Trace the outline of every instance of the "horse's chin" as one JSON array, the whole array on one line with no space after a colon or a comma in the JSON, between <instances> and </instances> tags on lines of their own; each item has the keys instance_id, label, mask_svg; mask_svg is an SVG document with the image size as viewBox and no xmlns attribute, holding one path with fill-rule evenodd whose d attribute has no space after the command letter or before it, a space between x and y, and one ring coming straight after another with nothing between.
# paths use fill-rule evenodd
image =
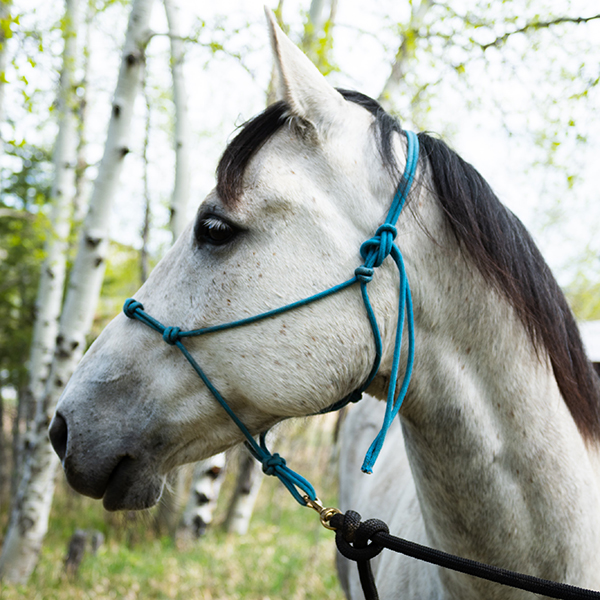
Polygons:
<instances>
[{"instance_id":1,"label":"horse's chin","mask_svg":"<svg viewBox=\"0 0 600 600\"><path fill-rule=\"evenodd\" d=\"M119 463L111 475L103 497L103 506L108 511L131 510L141 510L149 508L157 504L161 496L166 477L140 469L138 462L126 456Z\"/></svg>"}]
</instances>

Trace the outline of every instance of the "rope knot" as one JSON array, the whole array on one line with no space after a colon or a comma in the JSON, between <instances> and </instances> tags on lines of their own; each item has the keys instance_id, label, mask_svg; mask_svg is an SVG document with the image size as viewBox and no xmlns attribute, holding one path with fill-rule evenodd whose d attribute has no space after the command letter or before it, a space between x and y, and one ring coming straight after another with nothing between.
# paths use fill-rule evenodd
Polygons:
<instances>
[{"instance_id":1,"label":"rope knot","mask_svg":"<svg viewBox=\"0 0 600 600\"><path fill-rule=\"evenodd\" d=\"M286 460L277 453L276 453L266 458L262 463L262 468L264 473L268 475L276 475L276 471L277 467L286 467Z\"/></svg>"},{"instance_id":2,"label":"rope knot","mask_svg":"<svg viewBox=\"0 0 600 600\"><path fill-rule=\"evenodd\" d=\"M371 281L373 277L374 273L374 269L369 267L361 266L355 269L355 275L358 280L362 282L367 283Z\"/></svg>"},{"instance_id":3,"label":"rope knot","mask_svg":"<svg viewBox=\"0 0 600 600\"><path fill-rule=\"evenodd\" d=\"M358 562L363 561L367 561L378 555L384 548L372 540L372 537L378 533L389 533L386 523L375 519L371 519L361 523L361 515L353 511L348 511L343 515L336 515L331 519L330 523L336 530L336 544L341 554L347 558Z\"/></svg>"},{"instance_id":4,"label":"rope knot","mask_svg":"<svg viewBox=\"0 0 600 600\"><path fill-rule=\"evenodd\" d=\"M123 308L124 313L127 317L132 319L136 318L135 312L138 308L143 311L143 306L141 302L137 301L132 298L130 298L125 301Z\"/></svg>"},{"instance_id":5,"label":"rope knot","mask_svg":"<svg viewBox=\"0 0 600 600\"><path fill-rule=\"evenodd\" d=\"M386 523L378 519L370 519L361 523L354 534L354 539L355 547L360 548L366 548L369 544L375 534L380 533L389 533L389 529Z\"/></svg>"},{"instance_id":6,"label":"rope knot","mask_svg":"<svg viewBox=\"0 0 600 600\"><path fill-rule=\"evenodd\" d=\"M167 344L171 345L175 345L177 341L179 341L180 327L166 327L163 333L163 339Z\"/></svg>"},{"instance_id":7,"label":"rope knot","mask_svg":"<svg viewBox=\"0 0 600 600\"><path fill-rule=\"evenodd\" d=\"M376 236L381 236L385 233L391 236L392 241L396 239L397 233L397 228L393 224L389 223L384 223L380 225L376 231Z\"/></svg>"},{"instance_id":8,"label":"rope knot","mask_svg":"<svg viewBox=\"0 0 600 600\"><path fill-rule=\"evenodd\" d=\"M397 235L397 230L395 226L390 223L384 223L378 227L375 235L361 245L360 252L362 257L366 260L371 258L373 261L372 267L380 267L386 257L391 253L394 241Z\"/></svg>"}]
</instances>

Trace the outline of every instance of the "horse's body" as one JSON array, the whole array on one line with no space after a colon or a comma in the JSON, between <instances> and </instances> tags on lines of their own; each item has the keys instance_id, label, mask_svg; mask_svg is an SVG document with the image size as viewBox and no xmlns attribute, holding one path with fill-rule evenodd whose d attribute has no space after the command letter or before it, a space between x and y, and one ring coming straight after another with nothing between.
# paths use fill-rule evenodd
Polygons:
<instances>
[{"instance_id":1,"label":"horse's body","mask_svg":"<svg viewBox=\"0 0 600 600\"><path fill-rule=\"evenodd\" d=\"M372 476L360 474L360 462L381 421L373 398L354 406L344 427L341 472L341 508L388 520L392 533L466 557L576 585L600 588L600 489L598 388L564 298L522 226L499 204L479 175L440 142L423 135L419 182L398 222L398 238L413 291L417 351L412 381L401 412L401 422L391 431ZM397 166L404 163L404 139L394 122L365 97L335 91L273 25L273 42L285 100L251 122L229 146L219 166L217 188L201 205L196 218L135 297L159 321L189 329L230 321L298 300L348 278L361 261L357 250L383 220L397 184ZM158 501L165 474L176 465L206 457L241 441L242 436L177 351L150 330L120 315L112 322L83 359L60 402L50 433L71 484L81 492L103 500L108 509L144 508ZM317 303L256 324L186 341L186 345L247 427L256 434L287 418L312 414L339 401L366 381L374 360L373 338L357 288L351 288ZM520 599L526 595L385 552L376 561L376 577L382 598ZM383 337L383 361L369 393L382 399L389 381L397 313L397 274L386 259L369 286ZM342 577L351 597L360 597L355 576L342 564Z\"/></svg>"}]
</instances>

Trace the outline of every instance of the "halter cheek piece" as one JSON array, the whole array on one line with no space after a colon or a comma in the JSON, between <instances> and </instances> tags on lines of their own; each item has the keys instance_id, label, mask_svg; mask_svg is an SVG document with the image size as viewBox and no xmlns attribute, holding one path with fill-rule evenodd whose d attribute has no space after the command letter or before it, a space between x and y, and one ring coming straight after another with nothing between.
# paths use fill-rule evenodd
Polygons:
<instances>
[{"instance_id":1,"label":"halter cheek piece","mask_svg":"<svg viewBox=\"0 0 600 600\"><path fill-rule=\"evenodd\" d=\"M414 327L411 295L402 255L394 240L397 234L395 225L412 186L419 157L419 143L416 134L406 130L407 146L407 157L405 169L385 221L377 230L375 236L361 244L360 253L364 261L356 270L352 278L315 295L251 317L228 323L195 330L182 331L177 327L166 327L144 311L141 303L131 298L125 301L123 311L127 317L138 320L161 334L165 343L178 347L209 390L246 438L248 447L255 458L261 462L265 474L277 476L300 504L310 505L317 500L315 490L307 480L287 467L284 459L278 454L271 454L266 446L265 437L267 432L261 433L257 442L247 428L235 414L183 344L182 339L239 327L281 314L330 296L359 282L366 311L374 336L376 354L372 370L362 386L346 397L320 412L325 413L340 409L349 403L359 401L364 391L369 387L378 371L382 355L382 339L366 286L372 280L375 268L381 266L387 256L391 256L399 271L400 288L397 326L391 375L388 389L386 411L381 429L367 451L362 467L363 472L370 473L382 447L388 430L399 410L409 385L414 359ZM398 395L396 393L405 316L408 327L408 356L403 380Z\"/></svg>"}]
</instances>

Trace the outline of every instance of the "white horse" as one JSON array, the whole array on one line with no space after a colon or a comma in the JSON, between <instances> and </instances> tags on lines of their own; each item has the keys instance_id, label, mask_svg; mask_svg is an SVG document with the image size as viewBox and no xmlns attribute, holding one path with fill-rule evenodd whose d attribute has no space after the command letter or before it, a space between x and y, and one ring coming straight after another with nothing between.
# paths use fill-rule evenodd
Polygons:
<instances>
[{"instance_id":1,"label":"white horse","mask_svg":"<svg viewBox=\"0 0 600 600\"><path fill-rule=\"evenodd\" d=\"M370 477L360 473L359 463L382 418L376 400L366 399L354 407L344 428L340 507L387 520L392 533L466 557L550 579L598 589L600 584L599 390L564 297L523 226L498 201L480 175L440 141L422 134L418 181L399 220L397 242L403 254L414 299L416 354L413 377L398 420ZM247 124L228 147L219 165L217 186L199 206L197 216L136 295L150 314L165 324L191 329L232 321L296 301L347 279L362 262L358 250L384 220L405 161L405 138L396 122L364 95L334 90L271 20L271 34L283 99ZM58 405L50 434L72 487L104 502L106 509L140 509L158 502L166 474L174 467L221 452L244 438L178 351L144 325L119 314L100 336L79 365ZM247 326L187 340L185 344L246 427L255 435L288 418L306 416L332 405L365 383L374 362L373 335L356 285L317 303ZM382 599L525 599L525 593L438 569L386 551L376 559L375 576ZM388 257L368 286L384 340L381 367L368 392L383 400L390 377L398 300L398 273ZM354 574L342 566L342 579L351 598L360 597Z\"/></svg>"}]
</instances>

